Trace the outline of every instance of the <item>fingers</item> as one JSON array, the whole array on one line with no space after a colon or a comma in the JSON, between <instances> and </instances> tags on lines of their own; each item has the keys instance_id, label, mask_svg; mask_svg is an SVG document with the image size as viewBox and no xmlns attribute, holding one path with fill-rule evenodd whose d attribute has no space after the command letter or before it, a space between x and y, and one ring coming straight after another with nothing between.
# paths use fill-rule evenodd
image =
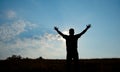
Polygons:
<instances>
[{"instance_id":1,"label":"fingers","mask_svg":"<svg viewBox=\"0 0 120 72\"><path fill-rule=\"evenodd\" d=\"M91 26L91 24L89 24L85 26L88 28L92 27Z\"/></svg>"},{"instance_id":2,"label":"fingers","mask_svg":"<svg viewBox=\"0 0 120 72\"><path fill-rule=\"evenodd\" d=\"M57 30L59 29L55 26L54 29Z\"/></svg>"},{"instance_id":3,"label":"fingers","mask_svg":"<svg viewBox=\"0 0 120 72\"><path fill-rule=\"evenodd\" d=\"M89 24L89 27L91 27L91 24Z\"/></svg>"},{"instance_id":4,"label":"fingers","mask_svg":"<svg viewBox=\"0 0 120 72\"><path fill-rule=\"evenodd\" d=\"M91 26L91 24L88 24L88 26Z\"/></svg>"},{"instance_id":5,"label":"fingers","mask_svg":"<svg viewBox=\"0 0 120 72\"><path fill-rule=\"evenodd\" d=\"M55 29L58 29L56 26Z\"/></svg>"}]
</instances>

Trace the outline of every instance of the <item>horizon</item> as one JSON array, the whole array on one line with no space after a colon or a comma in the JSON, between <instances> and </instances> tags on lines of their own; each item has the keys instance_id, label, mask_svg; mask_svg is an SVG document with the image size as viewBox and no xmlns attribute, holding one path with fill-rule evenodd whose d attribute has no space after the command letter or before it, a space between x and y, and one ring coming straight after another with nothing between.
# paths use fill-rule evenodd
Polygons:
<instances>
[{"instance_id":1,"label":"horizon","mask_svg":"<svg viewBox=\"0 0 120 72\"><path fill-rule=\"evenodd\" d=\"M68 34L68 32L70 28L74 28L75 32L75 34L82 32L86 27L86 25L91 24L91 28L78 40L78 47L79 59L83 59L89 58L87 59L100 58L120 58L120 28L120 0L22 0L24 1L18 0L0 0L0 59L5 59L13 55L21 55L22 57L37 58L41 56L42 57L49 59L66 59L66 49L65 40L59 36L55 30L54 31L54 26L57 26L61 32L62 31L64 34Z\"/></svg>"},{"instance_id":2,"label":"horizon","mask_svg":"<svg viewBox=\"0 0 120 72\"><path fill-rule=\"evenodd\" d=\"M67 60L65 59L61 58L63 59L60 59L56 58L58 59L52 58L54 59L50 58L45 58L41 56L37 58L35 58L23 57L19 55L13 55L9 57L8 57L5 59L0 59L1 60L12 60L16 59L19 60L26 59L39 60ZM120 59L120 58L80 58L77 60L100 60L103 59L101 60L110 59Z\"/></svg>"}]
</instances>

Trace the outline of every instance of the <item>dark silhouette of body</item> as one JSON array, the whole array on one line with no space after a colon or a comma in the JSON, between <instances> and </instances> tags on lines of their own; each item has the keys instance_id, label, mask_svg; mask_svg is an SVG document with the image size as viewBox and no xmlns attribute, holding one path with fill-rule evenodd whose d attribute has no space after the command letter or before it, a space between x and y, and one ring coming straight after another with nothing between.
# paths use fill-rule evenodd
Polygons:
<instances>
[{"instance_id":1,"label":"dark silhouette of body","mask_svg":"<svg viewBox=\"0 0 120 72\"><path fill-rule=\"evenodd\" d=\"M69 29L69 35L66 35L64 34L60 31L59 31L57 27L54 27L54 28L58 33L59 34L66 40L66 45L67 57L66 55L67 61L66 59L67 65L67 71L70 72L70 67L72 60L73 59L75 66L73 67L77 68L74 70L78 70L78 62L79 58L77 48L77 42L80 37L91 27L90 23L89 25L86 25L86 27L81 33L74 35L74 29L73 28Z\"/></svg>"}]
</instances>

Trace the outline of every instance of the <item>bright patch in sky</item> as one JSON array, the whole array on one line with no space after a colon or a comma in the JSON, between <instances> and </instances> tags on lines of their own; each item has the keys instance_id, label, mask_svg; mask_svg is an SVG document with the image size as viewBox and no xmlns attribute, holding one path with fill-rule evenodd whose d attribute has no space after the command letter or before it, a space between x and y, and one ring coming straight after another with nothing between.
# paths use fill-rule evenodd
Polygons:
<instances>
[{"instance_id":1,"label":"bright patch in sky","mask_svg":"<svg viewBox=\"0 0 120 72\"><path fill-rule=\"evenodd\" d=\"M10 56L15 55L20 55L23 57L37 58L41 56L44 58L57 59L65 59L66 57L66 49L65 40L60 36L57 33L54 29L54 26L57 26L59 29L61 31L65 34L69 34L68 32L70 28L74 28L75 30L75 34L82 32L85 28L87 24L91 24L92 26L78 41L78 45L79 57L82 58L119 58L120 56L120 26L120 0L21 0L0 0L0 59L5 59Z\"/></svg>"}]
</instances>

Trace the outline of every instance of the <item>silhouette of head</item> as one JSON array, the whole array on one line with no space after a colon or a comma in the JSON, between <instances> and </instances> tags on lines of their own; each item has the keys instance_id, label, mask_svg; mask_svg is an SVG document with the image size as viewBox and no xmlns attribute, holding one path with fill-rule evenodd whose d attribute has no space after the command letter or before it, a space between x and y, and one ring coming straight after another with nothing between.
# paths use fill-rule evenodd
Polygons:
<instances>
[{"instance_id":1,"label":"silhouette of head","mask_svg":"<svg viewBox=\"0 0 120 72\"><path fill-rule=\"evenodd\" d=\"M71 28L69 30L69 35L74 35L74 30L75 29Z\"/></svg>"}]
</instances>

